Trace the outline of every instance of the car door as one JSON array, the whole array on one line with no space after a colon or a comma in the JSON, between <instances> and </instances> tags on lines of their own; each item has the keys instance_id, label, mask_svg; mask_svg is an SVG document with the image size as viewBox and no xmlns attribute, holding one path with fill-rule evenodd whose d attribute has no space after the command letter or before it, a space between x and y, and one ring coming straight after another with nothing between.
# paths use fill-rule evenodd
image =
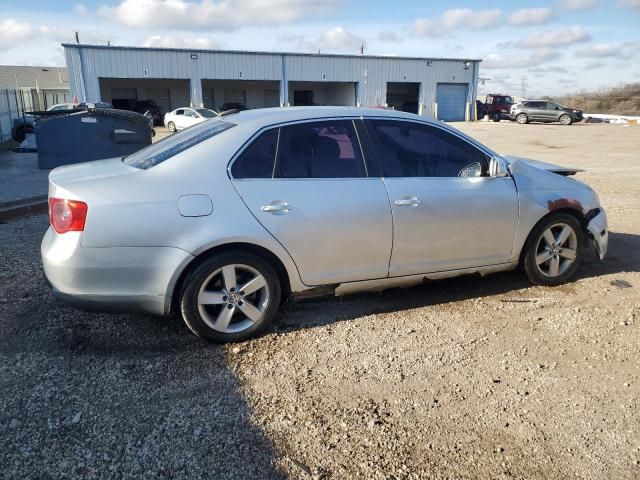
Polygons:
<instances>
[{"instance_id":1,"label":"car door","mask_svg":"<svg viewBox=\"0 0 640 480\"><path fill-rule=\"evenodd\" d=\"M545 113L546 113L545 117L546 121L551 122L557 122L562 112L562 108L558 105L552 102L545 102Z\"/></svg>"},{"instance_id":2,"label":"car door","mask_svg":"<svg viewBox=\"0 0 640 480\"><path fill-rule=\"evenodd\" d=\"M176 127L176 129L181 130L181 129L185 128L185 114L184 116L185 109L176 109L171 116L170 121L173 121Z\"/></svg>"},{"instance_id":3,"label":"car door","mask_svg":"<svg viewBox=\"0 0 640 480\"><path fill-rule=\"evenodd\" d=\"M283 246L290 254L297 266L303 282L308 285L320 285L387 277L392 239L392 226L391 211L385 187L381 178L367 177L367 167L352 120L338 119L290 124L265 130L237 156L229 169L234 186L255 217Z\"/></svg>"},{"instance_id":4,"label":"car door","mask_svg":"<svg viewBox=\"0 0 640 480\"><path fill-rule=\"evenodd\" d=\"M393 247L390 263L390 276L396 276L452 270L506 263L511 255L518 222L518 201L516 188L512 178L493 178L488 176L488 155L477 146L450 130L443 127L423 123L395 120L366 120L366 125L376 154L378 174L382 176L390 198L394 228Z\"/></svg>"},{"instance_id":5,"label":"car door","mask_svg":"<svg viewBox=\"0 0 640 480\"><path fill-rule=\"evenodd\" d=\"M187 108L184 109L184 114L182 118L182 120L184 127L182 128L187 128L197 123L199 123L199 119L198 115L194 110Z\"/></svg>"},{"instance_id":6,"label":"car door","mask_svg":"<svg viewBox=\"0 0 640 480\"><path fill-rule=\"evenodd\" d=\"M545 102L528 102L526 105L527 114L530 120L535 121L546 121L547 116L547 112L545 106Z\"/></svg>"}]
</instances>

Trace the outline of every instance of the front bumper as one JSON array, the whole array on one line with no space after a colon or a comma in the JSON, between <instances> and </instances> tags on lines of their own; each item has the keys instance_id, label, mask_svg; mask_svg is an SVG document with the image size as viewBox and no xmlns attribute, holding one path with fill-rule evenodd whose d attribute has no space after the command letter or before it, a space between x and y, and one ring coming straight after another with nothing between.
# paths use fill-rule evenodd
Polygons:
<instances>
[{"instance_id":1,"label":"front bumper","mask_svg":"<svg viewBox=\"0 0 640 480\"><path fill-rule=\"evenodd\" d=\"M608 247L608 236L609 236L607 219L605 211L601 209L589 222L587 228L590 236L594 242L599 259L604 261Z\"/></svg>"},{"instance_id":2,"label":"front bumper","mask_svg":"<svg viewBox=\"0 0 640 480\"><path fill-rule=\"evenodd\" d=\"M81 309L96 311L118 311L122 312L139 311L162 315L167 313L170 302L169 296L178 271L194 257L182 249L170 247L131 247L85 248L80 245L81 232L70 232L60 235L49 228L42 241L41 250L44 273L52 288L54 296Z\"/></svg>"}]
</instances>

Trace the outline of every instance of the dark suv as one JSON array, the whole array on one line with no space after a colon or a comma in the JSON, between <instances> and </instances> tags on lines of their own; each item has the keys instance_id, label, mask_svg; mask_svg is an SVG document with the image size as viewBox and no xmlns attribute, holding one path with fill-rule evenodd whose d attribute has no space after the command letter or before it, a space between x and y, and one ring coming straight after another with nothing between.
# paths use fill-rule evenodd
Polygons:
<instances>
[{"instance_id":1,"label":"dark suv","mask_svg":"<svg viewBox=\"0 0 640 480\"><path fill-rule=\"evenodd\" d=\"M528 100L512 105L510 114L511 120L515 120L518 124L525 124L531 122L558 122L564 125L570 125L575 122L579 122L583 120L583 111L565 107L552 101L542 100Z\"/></svg>"},{"instance_id":2,"label":"dark suv","mask_svg":"<svg viewBox=\"0 0 640 480\"><path fill-rule=\"evenodd\" d=\"M498 122L503 119L510 119L510 111L511 107L514 102L512 96L501 94L488 94L485 99L484 114L488 115L494 122Z\"/></svg>"}]
</instances>

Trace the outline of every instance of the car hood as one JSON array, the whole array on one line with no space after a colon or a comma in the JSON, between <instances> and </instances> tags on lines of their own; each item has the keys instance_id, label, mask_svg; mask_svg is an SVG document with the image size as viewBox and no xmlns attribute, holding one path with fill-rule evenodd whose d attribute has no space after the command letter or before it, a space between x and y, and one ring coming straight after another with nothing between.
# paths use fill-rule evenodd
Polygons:
<instances>
[{"instance_id":1,"label":"car hood","mask_svg":"<svg viewBox=\"0 0 640 480\"><path fill-rule=\"evenodd\" d=\"M504 159L510 164L517 162L522 162L529 166L542 170L551 172L565 176L574 175L578 172L585 171L582 169L571 167L566 167L553 164L536 160L519 157L508 155L500 155Z\"/></svg>"}]
</instances>

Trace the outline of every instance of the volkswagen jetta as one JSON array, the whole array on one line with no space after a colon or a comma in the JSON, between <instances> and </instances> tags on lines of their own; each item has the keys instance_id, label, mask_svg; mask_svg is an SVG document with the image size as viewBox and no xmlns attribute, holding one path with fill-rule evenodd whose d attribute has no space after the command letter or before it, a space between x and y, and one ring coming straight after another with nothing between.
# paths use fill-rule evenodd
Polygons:
<instances>
[{"instance_id":1,"label":"volkswagen jetta","mask_svg":"<svg viewBox=\"0 0 640 480\"><path fill-rule=\"evenodd\" d=\"M42 264L56 296L86 309L141 310L157 314L179 313L193 332L212 341L240 341L257 334L268 326L284 299L292 295L342 294L362 290L406 286L430 279L509 270L521 265L533 284L553 286L567 281L575 274L588 243L593 241L601 260L606 254L608 237L606 215L593 189L569 176L578 170L499 154L445 124L411 114L389 110L334 107L306 107L246 111L216 118L170 136L129 156L55 168L49 175L50 226L42 242Z\"/></svg>"}]
</instances>

